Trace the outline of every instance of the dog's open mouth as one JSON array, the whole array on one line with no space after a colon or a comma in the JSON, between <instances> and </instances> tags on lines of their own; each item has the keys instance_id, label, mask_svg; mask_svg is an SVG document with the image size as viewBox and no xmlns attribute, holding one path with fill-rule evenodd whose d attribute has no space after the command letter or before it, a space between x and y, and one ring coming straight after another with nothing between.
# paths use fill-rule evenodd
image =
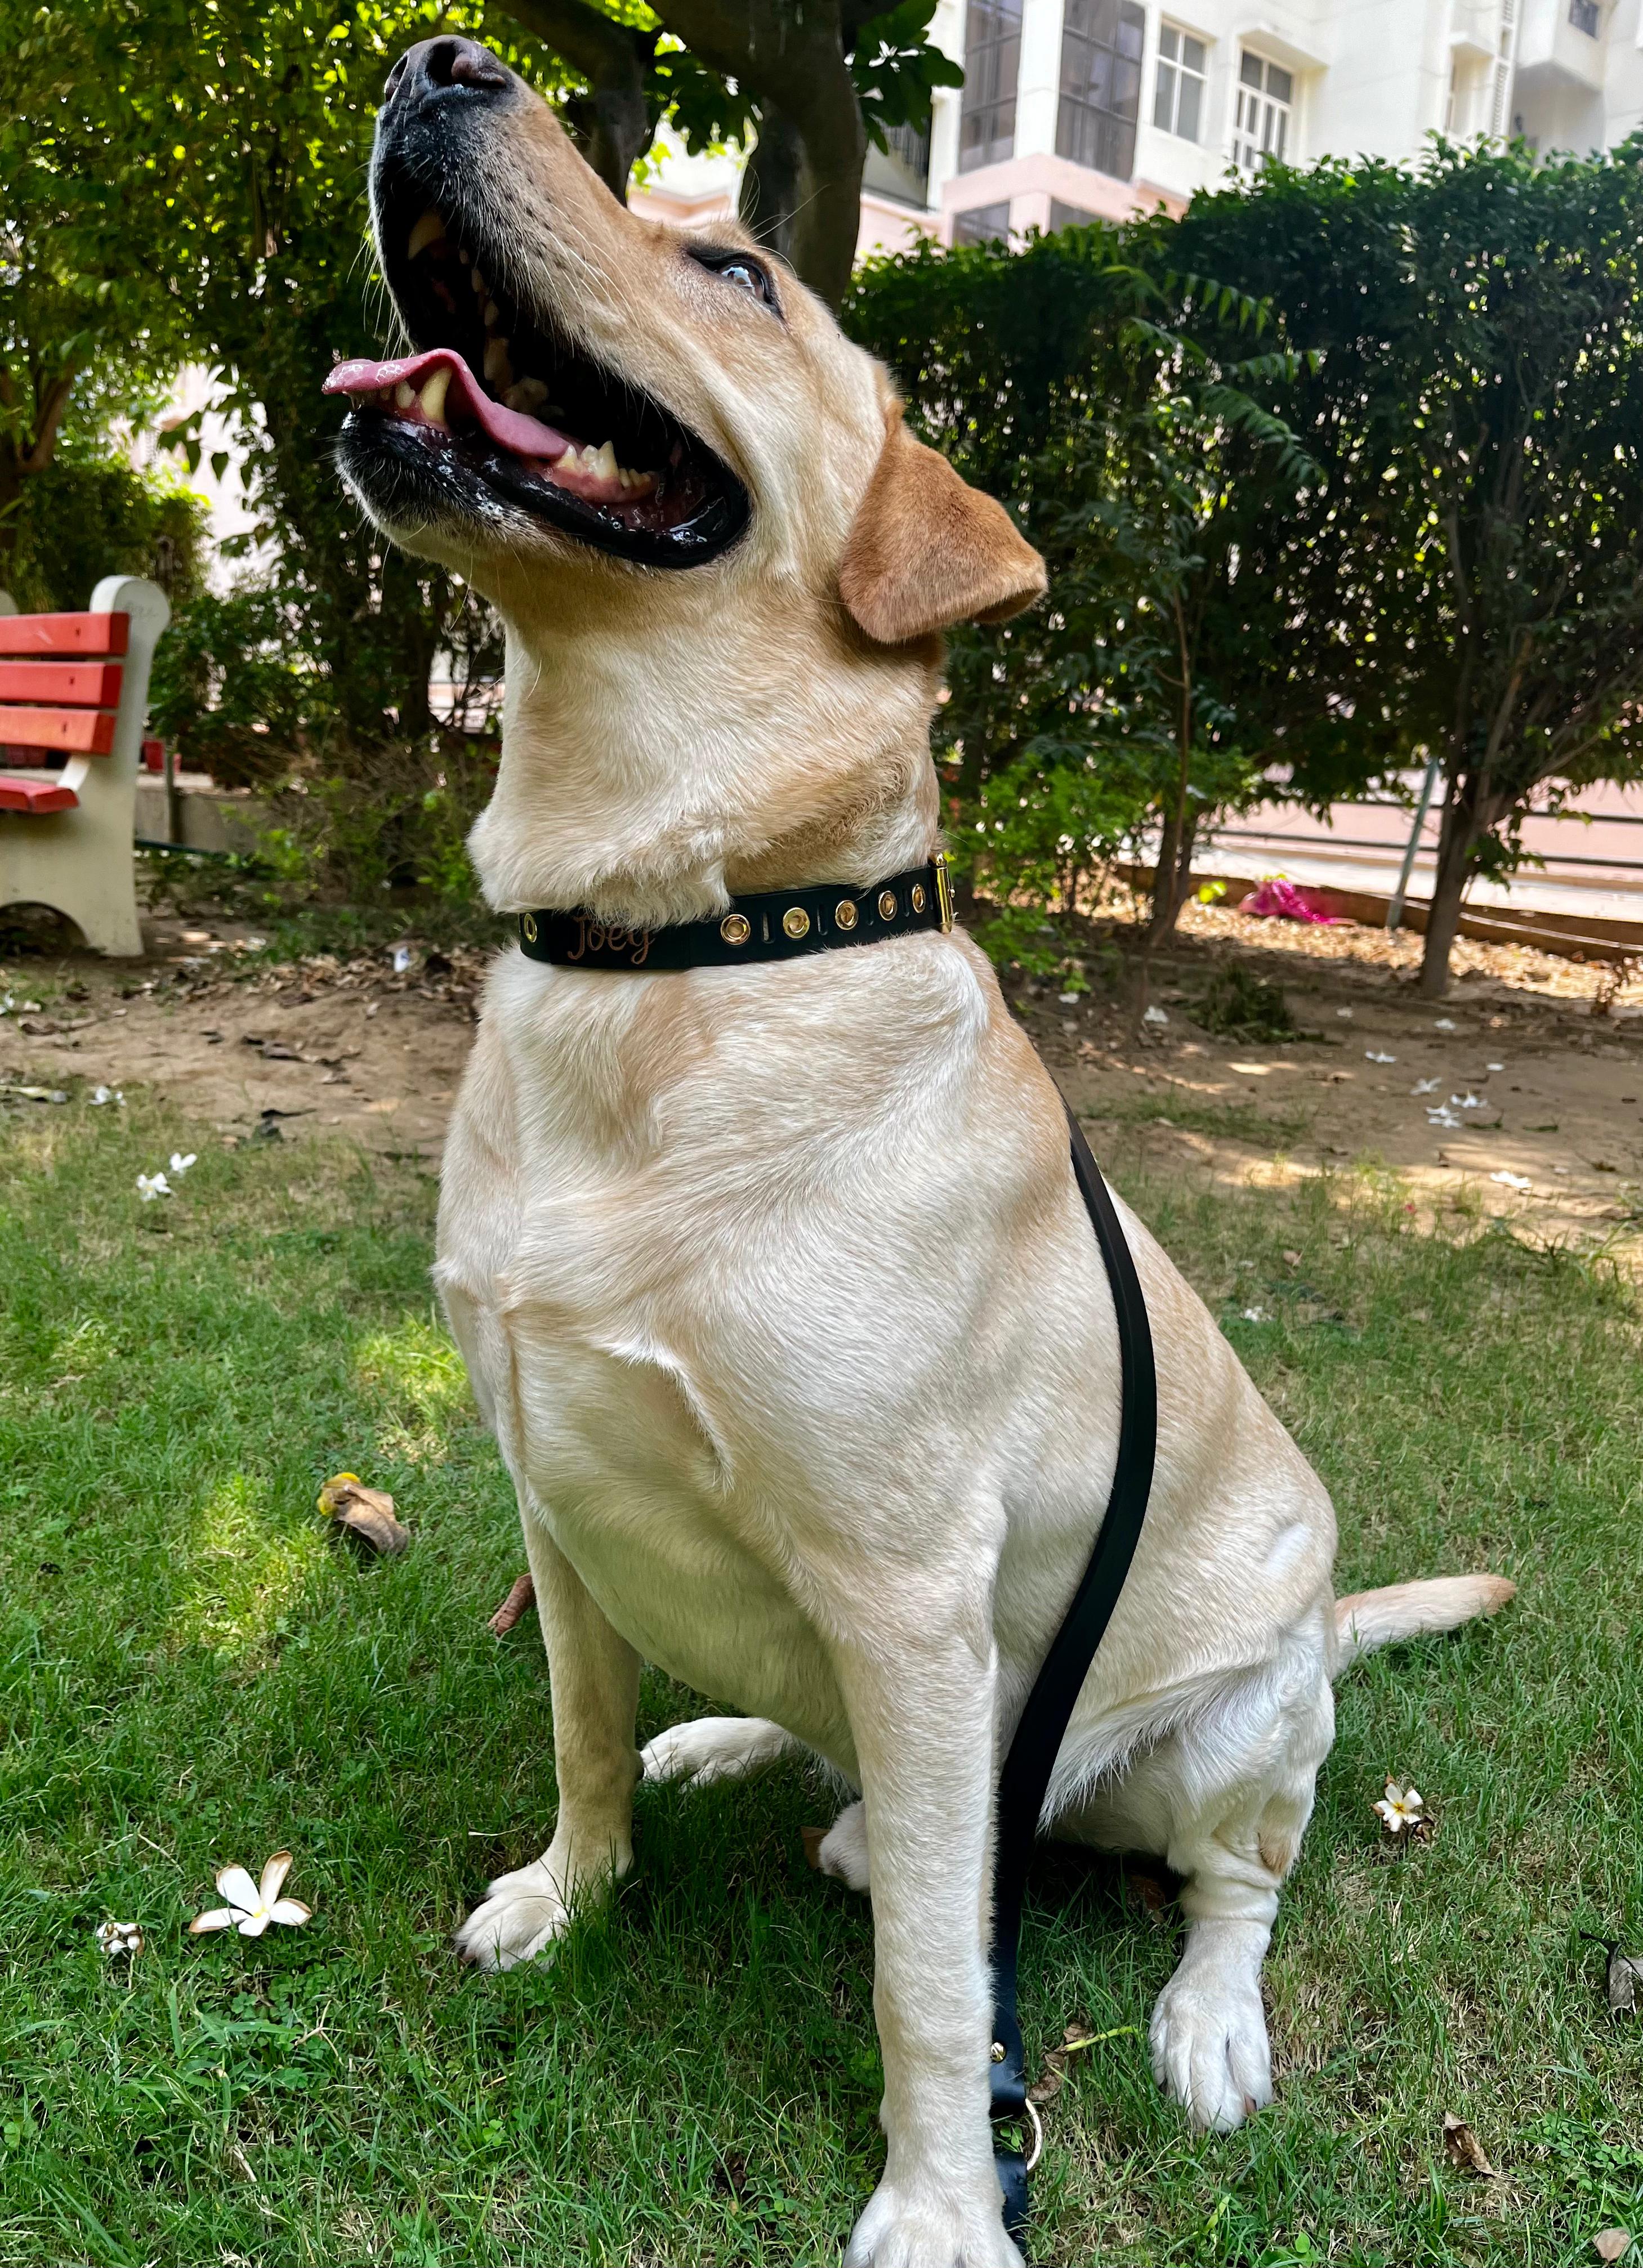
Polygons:
<instances>
[{"instance_id":1,"label":"dog's open mouth","mask_svg":"<svg viewBox=\"0 0 1643 2268\"><path fill-rule=\"evenodd\" d=\"M396 491L405 484L483 517L485 504L519 508L555 528L641 565L696 565L718 554L742 532L750 511L745 490L717 456L665 409L531 317L490 274L483 251L466 240L472 232L427 207L408 223L400 199L386 200L382 224L384 266L415 351L393 360L339 362L323 390L349 397L343 462L369 483L369 460L380 455Z\"/></svg>"}]
</instances>

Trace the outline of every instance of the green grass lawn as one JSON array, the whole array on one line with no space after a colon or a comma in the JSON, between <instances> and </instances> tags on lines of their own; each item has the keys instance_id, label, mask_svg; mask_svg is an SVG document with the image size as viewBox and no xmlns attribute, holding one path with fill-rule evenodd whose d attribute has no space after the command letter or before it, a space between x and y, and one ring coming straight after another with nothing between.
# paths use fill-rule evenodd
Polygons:
<instances>
[{"instance_id":1,"label":"green grass lawn","mask_svg":"<svg viewBox=\"0 0 1643 2268\"><path fill-rule=\"evenodd\" d=\"M521 1564L511 1496L431 1307L426 1277L433 1187L415 1167L259 1143L232 1152L135 1098L127 1110L41 1107L0 1121L0 2261L21 2268L158 2268L832 2262L880 2165L866 1910L804 1865L799 1829L831 1813L802 1769L705 1797L641 1791L635 1875L550 1966L489 1980L458 1970L448 1938L481 1882L544 1844L554 1810L547 1685L534 1625L498 1644L483 1624ZM1343 1587L1490 1565L1519 1579L1521 1598L1497 1622L1371 1660L1343 1686L1339 1735L1268 1969L1280 2102L1230 2140L1194 2139L1152 2088L1142 2033L1178 1934L1121 1868L1050 1852L1040 1862L1024 1950L1025 2016L1035 2051L1077 2014L1116 2035L1080 2059L1050 2118L1035 2255L1038 2262L1574 2262L1607 2223L1643 2228L1643 2032L1609 2015L1590 1932L1643 1942L1643 1697L1637 1648L1642 1376L1636 1295L1600 1266L1534 1256L1503 1235L1419 1235L1397 1190L1366 1176L1259 1199L1125 1179L1336 1492ZM289 1846L313 1922L256 1941L183 1935L220 1865ZM326 1535L315 1488L343 1466L392 1491L416 1540L402 1560L364 1563ZM1368 1808L1387 1773L1414 1777L1440 1821L1425 1847L1387 1846ZM1439 2133L1446 2110L1470 2120L1501 2177L1484 2183L1447 2167ZM202 1152L174 1199L139 1204L134 1179L180 1146ZM149 1941L129 1982L94 1941L103 1918L140 1920ZM700 1704L650 1678L641 1736Z\"/></svg>"}]
</instances>

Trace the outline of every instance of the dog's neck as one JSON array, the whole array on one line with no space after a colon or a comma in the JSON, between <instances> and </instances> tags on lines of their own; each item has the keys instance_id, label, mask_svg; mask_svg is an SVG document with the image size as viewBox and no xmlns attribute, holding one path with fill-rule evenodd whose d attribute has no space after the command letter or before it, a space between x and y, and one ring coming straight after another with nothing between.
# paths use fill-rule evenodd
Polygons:
<instances>
[{"instance_id":1,"label":"dog's neck","mask_svg":"<svg viewBox=\"0 0 1643 2268\"><path fill-rule=\"evenodd\" d=\"M830 622L777 638L726 637L722 620L712 636L675 637L651 623L583 624L572 633L509 634L502 759L496 791L469 840L487 901L498 911L587 907L609 921L652 927L714 914L736 893L832 881L858 887L929 858L938 843L939 797L927 741L936 686L936 652L865 648Z\"/></svg>"}]
</instances>

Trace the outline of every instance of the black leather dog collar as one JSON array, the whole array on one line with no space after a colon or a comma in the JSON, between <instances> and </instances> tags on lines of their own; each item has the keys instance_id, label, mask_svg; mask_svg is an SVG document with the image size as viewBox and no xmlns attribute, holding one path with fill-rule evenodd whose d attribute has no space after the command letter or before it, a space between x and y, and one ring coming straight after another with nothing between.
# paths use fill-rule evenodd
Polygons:
<instances>
[{"instance_id":1,"label":"black leather dog collar","mask_svg":"<svg viewBox=\"0 0 1643 2268\"><path fill-rule=\"evenodd\" d=\"M732 967L755 961L788 961L824 950L876 943L910 933L952 929L953 899L946 856L939 853L932 862L858 891L835 884L737 897L723 915L650 930L607 926L586 911L534 910L519 917L520 950L535 961L557 965L617 971L671 972L701 967Z\"/></svg>"}]
</instances>

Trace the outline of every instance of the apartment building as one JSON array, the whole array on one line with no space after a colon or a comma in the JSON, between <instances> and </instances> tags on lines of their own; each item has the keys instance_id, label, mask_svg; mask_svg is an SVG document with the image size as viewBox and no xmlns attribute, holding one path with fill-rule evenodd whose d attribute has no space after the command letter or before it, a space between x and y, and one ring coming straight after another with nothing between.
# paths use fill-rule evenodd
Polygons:
<instances>
[{"instance_id":1,"label":"apartment building","mask_svg":"<svg viewBox=\"0 0 1643 2268\"><path fill-rule=\"evenodd\" d=\"M864 191L861 247L897 247L918 232L973 242L1162 205L1175 210L1233 169L1251 174L1274 157L1301 165L1329 154L1413 159L1434 130L1461 138L1521 133L1540 148L1587 151L1610 145L1643 123L1643 0L941 0L932 33L966 68L963 89L938 92L929 136L900 135L891 153L872 152ZM669 158L640 202L687 224L709 220L733 202L734 162Z\"/></svg>"}]
</instances>

